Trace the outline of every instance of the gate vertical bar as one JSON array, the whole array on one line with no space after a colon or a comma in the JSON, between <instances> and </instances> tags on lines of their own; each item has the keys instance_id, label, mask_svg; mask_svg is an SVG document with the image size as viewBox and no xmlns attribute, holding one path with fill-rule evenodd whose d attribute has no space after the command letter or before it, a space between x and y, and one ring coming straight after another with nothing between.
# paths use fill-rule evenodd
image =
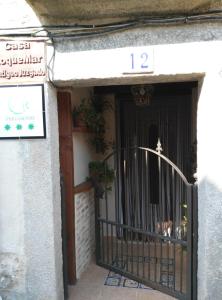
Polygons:
<instances>
[{"instance_id":1,"label":"gate vertical bar","mask_svg":"<svg viewBox=\"0 0 222 300\"><path fill-rule=\"evenodd\" d=\"M99 208L99 199L97 190L95 187L94 191L95 207L95 230L96 248L96 261L98 264L101 256L100 249L101 251L100 239L101 239L100 235L100 231Z\"/></svg>"}]
</instances>

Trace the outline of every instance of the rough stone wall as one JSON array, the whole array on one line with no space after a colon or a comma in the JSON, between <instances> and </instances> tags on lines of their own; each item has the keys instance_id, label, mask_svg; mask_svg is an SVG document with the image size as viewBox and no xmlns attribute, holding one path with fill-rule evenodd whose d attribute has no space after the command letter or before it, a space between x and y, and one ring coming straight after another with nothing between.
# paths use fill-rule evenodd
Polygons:
<instances>
[{"instance_id":1,"label":"rough stone wall","mask_svg":"<svg viewBox=\"0 0 222 300\"><path fill-rule=\"evenodd\" d=\"M63 0L62 2L59 0L26 0L31 3L42 19L50 24L55 23L68 23L73 24L81 22L81 21L85 23L88 21L94 22L107 23L107 20L118 22L120 18L124 19L129 18L133 19L137 17L159 15L163 16L164 15L189 14L211 10L219 10L222 6L220 0L188 0L190 1L182 0L161 0L157 1L149 0L123 0L119 1L99 0L90 1L68 0Z\"/></svg>"},{"instance_id":2,"label":"rough stone wall","mask_svg":"<svg viewBox=\"0 0 222 300\"><path fill-rule=\"evenodd\" d=\"M121 31L111 34L78 39L66 39L55 41L56 50L59 52L57 55L64 53L68 53L80 51L110 49L126 47L158 45L182 44L194 42L213 41L221 40L222 36L221 23L211 22L213 23L195 23L191 25L167 26L163 26L153 27L149 26L130 30Z\"/></svg>"},{"instance_id":3,"label":"rough stone wall","mask_svg":"<svg viewBox=\"0 0 222 300\"><path fill-rule=\"evenodd\" d=\"M76 269L77 279L81 278L81 275L87 268L89 264L93 258L95 250L95 220L94 197L94 191L92 188L90 191L81 193L75 195L75 217L76 239Z\"/></svg>"}]
</instances>

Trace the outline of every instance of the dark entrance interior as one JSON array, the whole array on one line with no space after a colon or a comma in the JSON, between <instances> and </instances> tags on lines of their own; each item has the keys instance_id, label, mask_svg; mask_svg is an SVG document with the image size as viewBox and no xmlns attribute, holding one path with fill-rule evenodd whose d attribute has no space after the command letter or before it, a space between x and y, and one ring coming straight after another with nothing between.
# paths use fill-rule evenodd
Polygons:
<instances>
[{"instance_id":1,"label":"dark entrance interior","mask_svg":"<svg viewBox=\"0 0 222 300\"><path fill-rule=\"evenodd\" d=\"M196 195L193 176L196 168L196 82L183 83L161 84L152 85L152 91L147 99L143 98L146 85L97 88L100 93L110 91L116 95L116 114L117 146L113 154L107 158L106 162L116 170L115 195L113 201L106 191L102 199L97 199L97 260L98 264L181 299L195 299L196 272L195 242L192 235L196 229L194 222L195 205ZM115 213L111 213L113 205ZM143 95L139 100L138 95Z\"/></svg>"},{"instance_id":2,"label":"dark entrance interior","mask_svg":"<svg viewBox=\"0 0 222 300\"><path fill-rule=\"evenodd\" d=\"M133 87L125 87L125 95L123 92L117 95L117 102L119 113L119 122L118 126L119 130L119 146L128 148L135 146L149 147L156 150L158 139L160 140L162 147L162 152L177 165L188 179L192 181L193 165L193 148L195 141L193 124L196 120L192 120L192 89L195 84L182 84L161 84L153 85L153 91L150 97L149 104L136 103L135 99L131 91Z\"/></svg>"},{"instance_id":3,"label":"dark entrance interior","mask_svg":"<svg viewBox=\"0 0 222 300\"><path fill-rule=\"evenodd\" d=\"M195 87L195 83L191 84L164 84L152 85L152 92L149 96L148 104L137 100L140 89L145 89L143 85L136 86L137 89L135 94L135 86L126 87L125 94L119 94L117 97L117 107L119 117L117 121L118 134L119 138L118 143L119 148L131 149L133 147L147 147L155 150L160 146L160 152L172 161L183 173L189 182L194 182L193 174L195 171L195 163L194 150L196 138L193 129L195 120L192 120L192 107L193 103L192 98L192 88ZM135 191L135 183L138 176L141 178L146 171L144 167L144 160L138 156L135 164L133 158L128 159L128 164L124 166L124 160L127 154L127 149L121 159L120 180L125 189L122 189L123 207L123 218L129 224L135 225L135 222L143 223L151 230L155 230L154 226L156 222L152 214L149 219L142 211L146 208L147 199L144 199L146 185L140 180L139 191ZM159 205L159 196L158 157L150 156L149 163L149 203ZM130 216L127 212L126 206L133 207L129 197L127 197L127 203L125 203L125 193L133 194L140 193L141 207L140 215L136 220L135 215L130 221ZM164 223L172 219L173 211L171 196L167 197L169 202L165 203L162 214ZM125 171L132 173L129 181L125 183ZM133 91L136 96L132 95ZM123 170L123 166L127 170ZM158 212L153 213L158 215Z\"/></svg>"}]
</instances>

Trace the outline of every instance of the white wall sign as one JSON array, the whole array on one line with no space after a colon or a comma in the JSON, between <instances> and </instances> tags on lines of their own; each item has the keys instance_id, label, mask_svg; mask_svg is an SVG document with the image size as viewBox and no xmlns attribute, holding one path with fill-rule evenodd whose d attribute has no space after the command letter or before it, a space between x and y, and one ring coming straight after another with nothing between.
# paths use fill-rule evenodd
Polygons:
<instances>
[{"instance_id":1,"label":"white wall sign","mask_svg":"<svg viewBox=\"0 0 222 300\"><path fill-rule=\"evenodd\" d=\"M36 85L8 86L0 86L0 138L4 139L19 138L46 138L45 117L44 94L44 88L42 84Z\"/></svg>"},{"instance_id":2,"label":"white wall sign","mask_svg":"<svg viewBox=\"0 0 222 300\"><path fill-rule=\"evenodd\" d=\"M46 65L45 50L45 46L44 42L38 41L0 41L0 83L9 84L7 83L38 82L44 82L46 77Z\"/></svg>"}]
</instances>

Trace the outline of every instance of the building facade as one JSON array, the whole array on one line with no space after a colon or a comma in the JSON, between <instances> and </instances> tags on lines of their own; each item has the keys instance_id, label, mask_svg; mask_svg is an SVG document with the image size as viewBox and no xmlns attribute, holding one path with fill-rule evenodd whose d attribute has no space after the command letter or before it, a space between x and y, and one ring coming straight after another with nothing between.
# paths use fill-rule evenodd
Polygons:
<instances>
[{"instance_id":1,"label":"building facade","mask_svg":"<svg viewBox=\"0 0 222 300\"><path fill-rule=\"evenodd\" d=\"M98 87L106 87L105 96L114 101L115 94L109 87L120 86L195 82L197 86L192 90L194 101L194 128L197 144L197 166L196 173L198 190L197 283L197 300L220 300L222 293L222 240L221 233L222 227L221 216L222 180L220 175L222 143L221 135L222 121L221 115L222 107L222 46L221 13L222 5L217 1L198 0L187 3L167 0L167 4L152 4L150 0L145 4L141 1L120 1L119 5L112 1L107 2L97 1L93 4L76 1L44 1L11 1L0 1L1 44L9 43L14 44L37 41L45 44L47 77L37 78L36 82L31 78L21 81L1 76L1 86L36 84L44 84L45 116L46 138L34 139L0 139L0 294L3 299L63 299L63 259L62 254L60 168L62 164L61 150L65 137L70 143L70 132L64 133L59 125L63 104L68 101L71 109ZM69 270L69 279L71 283L78 279L93 255L95 243L91 230L94 225L94 212L92 187L82 190L78 188L88 175L87 163L97 156L87 144L87 136L80 132L73 135L71 148L73 152L73 173L71 177L74 190L70 214L72 224L68 230L69 251L73 251L68 257L68 265L73 260L73 265ZM152 54L152 65L148 71L140 70L145 58L140 56L145 48ZM110 115L108 136L111 140L115 139L114 117ZM2 54L0 60L0 73L7 63ZM66 128L70 127L70 120L66 119ZM139 60L132 61L132 53L134 58ZM134 63L135 70L131 71Z\"/></svg>"}]
</instances>

